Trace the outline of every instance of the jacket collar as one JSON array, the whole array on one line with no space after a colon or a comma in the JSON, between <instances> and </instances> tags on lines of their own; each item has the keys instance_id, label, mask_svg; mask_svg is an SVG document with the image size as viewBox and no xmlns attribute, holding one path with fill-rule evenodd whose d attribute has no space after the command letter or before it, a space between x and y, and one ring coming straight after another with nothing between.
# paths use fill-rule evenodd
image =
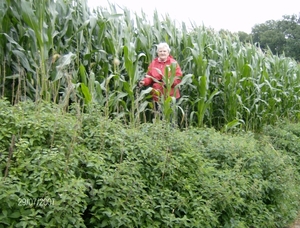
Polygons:
<instances>
[{"instance_id":1,"label":"jacket collar","mask_svg":"<svg viewBox=\"0 0 300 228\"><path fill-rule=\"evenodd\" d=\"M171 60L170 59L174 58L170 55L165 59L167 60L163 61L161 60L159 59L161 58L157 57L157 61L161 63L167 62Z\"/></svg>"}]
</instances>

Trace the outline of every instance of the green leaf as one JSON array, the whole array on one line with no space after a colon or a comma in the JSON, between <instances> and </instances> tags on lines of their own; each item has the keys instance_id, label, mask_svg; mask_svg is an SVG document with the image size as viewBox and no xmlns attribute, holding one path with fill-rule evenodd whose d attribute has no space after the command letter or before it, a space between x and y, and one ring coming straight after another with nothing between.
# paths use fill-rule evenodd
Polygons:
<instances>
[{"instance_id":1,"label":"green leaf","mask_svg":"<svg viewBox=\"0 0 300 228\"><path fill-rule=\"evenodd\" d=\"M80 87L82 92L84 95L85 103L88 104L92 101L92 97L88 87L83 83L80 83Z\"/></svg>"},{"instance_id":2,"label":"green leaf","mask_svg":"<svg viewBox=\"0 0 300 228\"><path fill-rule=\"evenodd\" d=\"M12 50L12 54L13 52L14 54L17 58L17 60L19 60L22 65L26 70L34 73L34 72L30 66L30 65L27 58L24 53L18 50Z\"/></svg>"},{"instance_id":3,"label":"green leaf","mask_svg":"<svg viewBox=\"0 0 300 228\"><path fill-rule=\"evenodd\" d=\"M10 218L14 218L15 219L20 217L21 215L19 211L16 211L10 214L9 215Z\"/></svg>"}]
</instances>

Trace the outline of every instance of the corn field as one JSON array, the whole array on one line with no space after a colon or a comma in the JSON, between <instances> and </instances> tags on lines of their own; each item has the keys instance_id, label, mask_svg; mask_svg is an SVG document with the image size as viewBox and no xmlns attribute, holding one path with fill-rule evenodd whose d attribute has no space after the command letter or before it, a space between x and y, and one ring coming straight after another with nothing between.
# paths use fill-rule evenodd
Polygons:
<instances>
[{"instance_id":1,"label":"corn field","mask_svg":"<svg viewBox=\"0 0 300 228\"><path fill-rule=\"evenodd\" d=\"M90 105L100 105L104 115L111 118L122 118L125 123L136 124L153 121L154 111L150 94L151 88L138 88L138 81L143 78L150 62L156 55L156 44L165 41L171 46L171 53L177 60L184 74L180 87L182 96L176 104L169 98L163 99L164 116L175 114L177 123L182 127L212 127L225 130L235 127L255 131L260 130L264 124L275 124L278 120L286 118L295 121L299 120L300 76L300 65L294 60L286 57L274 55L269 51L261 51L259 44L241 43L237 35L217 32L204 26L179 24L167 15L161 17L156 10L150 20L144 12L136 13L124 8L120 14L115 5L110 4L109 8L90 9L84 0L0 0L0 76L0 96L9 100L14 104L26 100L55 102L67 110L74 102L84 108Z\"/></svg>"}]
</instances>

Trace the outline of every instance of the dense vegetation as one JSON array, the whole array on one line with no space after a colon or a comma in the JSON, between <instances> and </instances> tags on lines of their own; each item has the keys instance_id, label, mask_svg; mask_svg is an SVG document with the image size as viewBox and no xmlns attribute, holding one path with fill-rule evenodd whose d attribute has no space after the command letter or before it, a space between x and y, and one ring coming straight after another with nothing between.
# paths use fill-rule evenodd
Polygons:
<instances>
[{"instance_id":1,"label":"dense vegetation","mask_svg":"<svg viewBox=\"0 0 300 228\"><path fill-rule=\"evenodd\" d=\"M184 23L179 26L168 15L161 19L155 11L152 22L143 14L133 14L126 8L119 14L113 4L107 9L100 8L90 11L85 1L61 0L5 0L0 2L0 199L0 227L239 227L282 228L289 224L296 216L300 208L299 193L300 184L299 161L300 136L299 129L300 66L294 59L283 56L273 55L271 51L264 51L251 43L240 42L239 36L194 25L189 30ZM180 88L184 96L175 104L172 98L166 97L161 100L163 113L154 113L150 95L151 88L137 89L137 83L144 75L148 65L155 55L155 45L162 41L168 42L184 73ZM170 119L174 120L179 128L169 124Z\"/></svg>"},{"instance_id":2,"label":"dense vegetation","mask_svg":"<svg viewBox=\"0 0 300 228\"><path fill-rule=\"evenodd\" d=\"M274 124L278 119L285 118L295 120L299 118L300 75L299 64L293 59L263 51L251 43L245 44L239 40L237 35L216 32L203 26L193 26L190 30L184 23L179 26L167 15L162 19L155 11L151 24L146 15L133 14L126 8L119 14L113 4L110 9L99 8L91 12L84 1L46 0L31 0L11 1L1 1L0 33L1 37L0 50L0 75L1 96L8 97L13 104L21 100L44 100L62 104L67 108L70 103L79 102L83 104L96 103L103 107L107 117L122 117L125 123L150 122L152 119L152 105L148 90L137 90L137 83L144 75L149 63L155 55L155 45L162 41L168 42L172 49L171 54L176 57L181 66L185 76L181 86L183 96L175 108L170 99L164 99L165 114L177 110L178 122L182 127L195 126L206 126L220 129L238 125L245 130L259 130L265 124Z\"/></svg>"},{"instance_id":3,"label":"dense vegetation","mask_svg":"<svg viewBox=\"0 0 300 228\"><path fill-rule=\"evenodd\" d=\"M282 19L278 20L268 20L265 22L260 24L256 24L253 26L250 34L241 31L237 32L240 40L246 43L252 42L263 50L268 51L276 55L283 55L294 59L299 62L300 60L300 23L300 14L298 15L283 15Z\"/></svg>"},{"instance_id":4,"label":"dense vegetation","mask_svg":"<svg viewBox=\"0 0 300 228\"><path fill-rule=\"evenodd\" d=\"M288 124L266 127L263 134L256 136L250 133L230 134L222 134L212 129L192 129L180 131L165 124L143 124L138 127L127 127L119 121L108 119L95 107L81 113L78 106L74 106L68 114L59 107L45 103L22 102L17 106L10 105L8 101L0 100L0 168L1 172L0 193L0 227L208 227L250 227L270 228L275 227L285 227L296 217L300 204L299 196L300 188L299 162L300 135L299 124Z\"/></svg>"},{"instance_id":5,"label":"dense vegetation","mask_svg":"<svg viewBox=\"0 0 300 228\"><path fill-rule=\"evenodd\" d=\"M295 15L284 15L282 20L269 20L264 23L255 25L252 29L251 35L254 43L258 43L263 50L268 48L275 54L283 54L293 58L299 62L300 60L300 13L299 16Z\"/></svg>"}]
</instances>

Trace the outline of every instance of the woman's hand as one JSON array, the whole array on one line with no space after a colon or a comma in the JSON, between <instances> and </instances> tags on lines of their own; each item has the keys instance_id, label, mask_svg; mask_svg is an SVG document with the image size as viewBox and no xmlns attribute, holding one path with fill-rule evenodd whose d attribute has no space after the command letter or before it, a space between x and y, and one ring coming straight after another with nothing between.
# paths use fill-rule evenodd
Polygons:
<instances>
[{"instance_id":1,"label":"woman's hand","mask_svg":"<svg viewBox=\"0 0 300 228\"><path fill-rule=\"evenodd\" d=\"M140 81L139 82L139 87L140 87L144 86L145 82L142 80Z\"/></svg>"}]
</instances>

